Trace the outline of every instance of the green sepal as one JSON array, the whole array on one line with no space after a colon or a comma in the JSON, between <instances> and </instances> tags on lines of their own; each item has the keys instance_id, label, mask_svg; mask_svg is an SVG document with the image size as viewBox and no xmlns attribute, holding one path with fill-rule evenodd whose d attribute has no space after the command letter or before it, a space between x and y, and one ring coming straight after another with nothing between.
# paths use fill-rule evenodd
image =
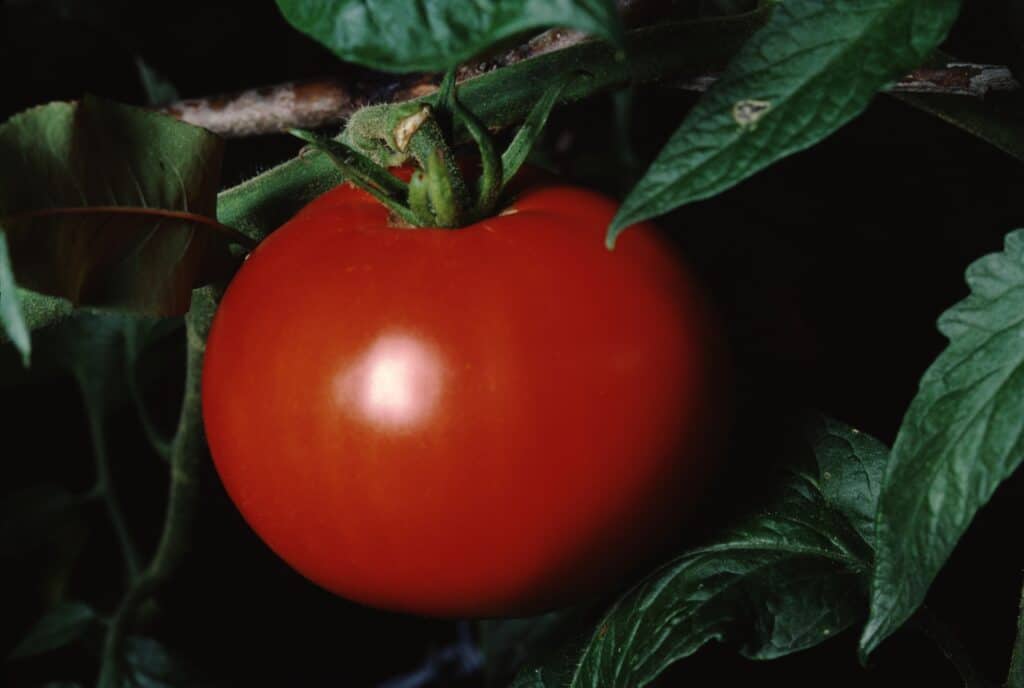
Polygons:
<instances>
[{"instance_id":1,"label":"green sepal","mask_svg":"<svg viewBox=\"0 0 1024 688\"><path fill-rule=\"evenodd\" d=\"M559 76L555 80L542 95L501 157L502 177L501 191L510 182L527 158L540 136L552 110L562 92L571 82L585 74L585 72L576 71Z\"/></svg>"},{"instance_id":2,"label":"green sepal","mask_svg":"<svg viewBox=\"0 0 1024 688\"><path fill-rule=\"evenodd\" d=\"M325 153L342 172L350 182L373 196L394 213L410 224L417 224L417 219L411 210L404 204L409 192L406 184L375 163L369 158L340 142L320 137L311 132L292 128L289 133Z\"/></svg>"},{"instance_id":3,"label":"green sepal","mask_svg":"<svg viewBox=\"0 0 1024 688\"><path fill-rule=\"evenodd\" d=\"M458 227L460 213L452 178L449 174L440 150L435 149L426 162L426 177L428 196L434 211L437 227Z\"/></svg>"},{"instance_id":4,"label":"green sepal","mask_svg":"<svg viewBox=\"0 0 1024 688\"><path fill-rule=\"evenodd\" d=\"M413 171L409 184L409 194L408 199L410 208L414 214L418 219L417 226L430 226L436 223L433 213L430 206L428 185L425 174L420 170Z\"/></svg>"}]
</instances>

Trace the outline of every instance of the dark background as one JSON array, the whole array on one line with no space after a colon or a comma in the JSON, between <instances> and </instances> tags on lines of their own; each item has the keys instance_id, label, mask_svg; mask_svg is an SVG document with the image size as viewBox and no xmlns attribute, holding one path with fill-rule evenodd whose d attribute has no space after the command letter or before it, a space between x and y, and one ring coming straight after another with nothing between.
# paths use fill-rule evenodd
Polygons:
<instances>
[{"instance_id":1,"label":"dark background","mask_svg":"<svg viewBox=\"0 0 1024 688\"><path fill-rule=\"evenodd\" d=\"M962 271L974 258L1000 249L1004 234L1024 224L1020 163L980 141L887 96L880 96L862 117L816 148L788 159L715 199L689 206L660 221L673 232L720 306L737 364L741 408L730 469L709 500L708 517L743 506L777 455L779 421L804 408L816 408L891 443L920 375L945 343L933 324L940 313L966 294ZM192 550L184 567L160 596L160 611L146 630L203 673L227 685L371 686L417 668L431 653L456 640L456 623L377 612L340 600L305 581L269 552L240 519L207 461L202 474L202 502ZM134 59L140 55L188 98L309 77L354 72L286 25L272 3L193 2L151 3L18 0L0 5L0 117L39 103L94 93L129 103L145 103ZM981 671L1001 681L1009 657L1024 562L1017 531L1024 476L1010 480L975 522L933 588L928 605L958 634ZM42 347L31 375L19 371L12 351L0 349L0 493L42 482L56 482L78 491L92 483L91 445L80 398L72 378L55 370ZM711 645L667 674L664 686L711 680L724 685L779 681L794 686L907 684L961 686L956 673L929 642L908 630L884 644L867 670L857 664L853 631L809 651L764 664L743 660L729 647ZM95 507L82 524L24 559L0 562L0 654L6 654L37 617L57 586L107 612L119 599L120 560L102 510ZM605 96L556 113L549 128L547 156L569 178L621 196L637 168L616 144L613 100ZM137 539L150 551L162 522L167 470L148 448L131 409L123 406L109 420L116 482ZM946 50L967 61L1017 65L1024 54L1007 2L968 2ZM695 100L695 95L660 87L635 89L629 146L641 164L648 162ZM172 426L183 362L181 337L171 335L145 356L146 392L168 432ZM15 686L35 686L57 678L90 681L96 669L88 645L38 659L4 665L2 676ZM223 185L231 185L296 153L300 146L285 136L229 141ZM51 554L80 546L82 551L64 584ZM432 685L483 686L480 676L440 679Z\"/></svg>"}]
</instances>

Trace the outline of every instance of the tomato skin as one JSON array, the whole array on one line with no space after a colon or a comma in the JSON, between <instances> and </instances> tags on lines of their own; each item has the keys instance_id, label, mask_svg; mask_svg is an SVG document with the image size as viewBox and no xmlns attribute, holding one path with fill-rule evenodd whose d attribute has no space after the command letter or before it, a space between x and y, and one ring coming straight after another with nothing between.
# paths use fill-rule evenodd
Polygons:
<instances>
[{"instance_id":1,"label":"tomato skin","mask_svg":"<svg viewBox=\"0 0 1024 688\"><path fill-rule=\"evenodd\" d=\"M707 486L711 466L710 433L720 423L714 330L701 293L685 267L647 223L623 233L614 252L605 249L603 235L616 205L590 190L550 185L527 190L500 215L459 230L389 227L387 211L364 193L345 184L319 197L254 250L225 293L208 341L203 380L204 421L211 452L225 488L251 526L277 554L309 579L342 596L376 607L444 617L524 615L576 600L616 581L678 528Z\"/></svg>"}]
</instances>

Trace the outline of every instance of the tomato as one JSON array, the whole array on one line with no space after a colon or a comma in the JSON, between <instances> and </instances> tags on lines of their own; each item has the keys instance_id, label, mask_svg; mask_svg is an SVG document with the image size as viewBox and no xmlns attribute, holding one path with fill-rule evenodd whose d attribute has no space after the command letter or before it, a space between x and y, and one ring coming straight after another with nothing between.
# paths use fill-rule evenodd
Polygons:
<instances>
[{"instance_id":1,"label":"tomato","mask_svg":"<svg viewBox=\"0 0 1024 688\"><path fill-rule=\"evenodd\" d=\"M704 492L715 458L709 447L712 429L721 424L714 330L705 300L687 268L649 224L634 226L608 251L602 238L616 205L592 191L548 184L526 190L499 215L460 230L394 228L385 209L364 192L343 185L319 197L254 250L225 293L208 341L203 380L203 409L208 442L224 486L250 525L275 552L310 580L344 597L381 608L445 617L527 614L569 602L613 584L678 530Z\"/></svg>"}]
</instances>

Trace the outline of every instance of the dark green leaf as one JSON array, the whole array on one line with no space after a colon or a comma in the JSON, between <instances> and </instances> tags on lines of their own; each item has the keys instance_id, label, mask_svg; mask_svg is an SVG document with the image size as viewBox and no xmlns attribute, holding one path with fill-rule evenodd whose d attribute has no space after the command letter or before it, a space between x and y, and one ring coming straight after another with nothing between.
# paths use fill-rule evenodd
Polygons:
<instances>
[{"instance_id":1,"label":"dark green leaf","mask_svg":"<svg viewBox=\"0 0 1024 688\"><path fill-rule=\"evenodd\" d=\"M751 38L684 121L622 205L608 232L609 246L627 226L724 191L781 158L817 143L864 110L877 90L922 62L944 37L958 14L959 0L786 0L777 6L768 24Z\"/></svg>"},{"instance_id":2,"label":"dark green leaf","mask_svg":"<svg viewBox=\"0 0 1024 688\"><path fill-rule=\"evenodd\" d=\"M887 459L877 442L840 423L826 419L813 422L807 434L815 460L806 464L794 461L775 498L763 510L704 546L682 555L649 576L614 605L585 644L582 654L529 668L520 675L517 687L638 688L649 684L672 663L691 654L711 640L734 642L747 657L762 659L778 657L817 645L865 617L865 591L872 558L871 548L860 531L878 493L877 480ZM570 680L563 680L565 666L575 666Z\"/></svg>"},{"instance_id":3,"label":"dark green leaf","mask_svg":"<svg viewBox=\"0 0 1024 688\"><path fill-rule=\"evenodd\" d=\"M547 27L562 26L581 30L621 44L622 30L613 0L436 0L424 3L405 0L277 0L278 7L290 24L323 44L344 60L392 72L443 71L472 57L501 41Z\"/></svg>"},{"instance_id":4,"label":"dark green leaf","mask_svg":"<svg viewBox=\"0 0 1024 688\"><path fill-rule=\"evenodd\" d=\"M874 438L826 417L808 423L808 440L815 450L821 473L820 488L826 499L838 510L843 513L865 542L873 547L875 534L875 511L878 501L889 451L887 447Z\"/></svg>"},{"instance_id":5,"label":"dark green leaf","mask_svg":"<svg viewBox=\"0 0 1024 688\"><path fill-rule=\"evenodd\" d=\"M10 654L9 659L25 658L42 654L73 644L97 624L99 620L92 608L85 604L76 602L67 602L59 605L46 614L30 629L28 633Z\"/></svg>"},{"instance_id":6,"label":"dark green leaf","mask_svg":"<svg viewBox=\"0 0 1024 688\"><path fill-rule=\"evenodd\" d=\"M207 132L162 115L88 97L78 104L54 103L29 110L0 125L0 212L18 284L41 293L65 298L75 304L120 308L156 315L182 314L187 308L192 288L203 281L202 270L214 262L221 267L230 260L226 240L236 236L213 221L222 154L222 141Z\"/></svg>"},{"instance_id":7,"label":"dark green leaf","mask_svg":"<svg viewBox=\"0 0 1024 688\"><path fill-rule=\"evenodd\" d=\"M31 350L31 344L28 325L21 305L11 263L5 234L0 229L0 324L9 339L21 354L23 365L28 366L30 362Z\"/></svg>"},{"instance_id":8,"label":"dark green leaf","mask_svg":"<svg viewBox=\"0 0 1024 688\"><path fill-rule=\"evenodd\" d=\"M1016 469L1024 457L1024 229L1007 235L1004 252L983 257L968 268L966 275L971 294L940 317L939 328L950 344L925 373L898 434L884 480L877 517L877 563L871 587L871 615L861 640L861 650L866 655L904 623L921 603L931 583L978 510L987 502L998 485Z\"/></svg>"}]
</instances>

